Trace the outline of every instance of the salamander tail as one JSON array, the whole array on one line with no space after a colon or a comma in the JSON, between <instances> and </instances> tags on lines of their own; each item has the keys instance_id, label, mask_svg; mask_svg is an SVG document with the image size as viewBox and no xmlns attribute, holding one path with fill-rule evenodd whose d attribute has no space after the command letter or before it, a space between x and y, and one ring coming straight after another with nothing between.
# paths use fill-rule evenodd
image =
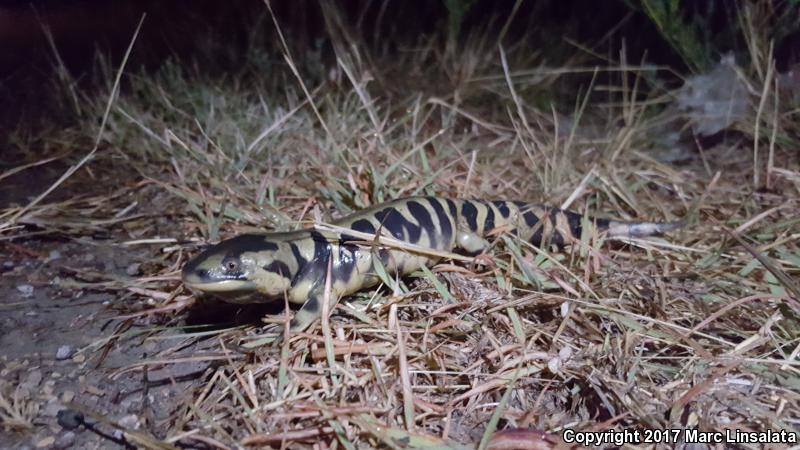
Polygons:
<instances>
[{"instance_id":1,"label":"salamander tail","mask_svg":"<svg viewBox=\"0 0 800 450\"><path fill-rule=\"evenodd\" d=\"M681 228L687 224L686 218L681 220L672 222L632 222L610 221L607 228L609 237L643 237L661 234Z\"/></svg>"}]
</instances>

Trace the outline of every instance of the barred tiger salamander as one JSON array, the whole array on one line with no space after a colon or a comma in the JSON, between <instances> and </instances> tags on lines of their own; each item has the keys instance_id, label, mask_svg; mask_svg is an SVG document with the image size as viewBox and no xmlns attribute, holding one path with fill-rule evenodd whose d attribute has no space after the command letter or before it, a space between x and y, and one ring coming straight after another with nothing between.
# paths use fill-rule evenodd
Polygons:
<instances>
[{"instance_id":1,"label":"barred tiger salamander","mask_svg":"<svg viewBox=\"0 0 800 450\"><path fill-rule=\"evenodd\" d=\"M385 236L415 246L442 252L458 252L473 255L480 253L488 244L485 238L492 230L500 227L538 247L549 243L561 246L581 237L582 216L577 213L540 205L509 201L484 201L429 197L416 197L396 200L365 209L335 221L332 225L357 232L361 237L312 229L262 234L243 234L213 245L185 265L182 274L183 283L190 288L217 296L229 302L253 302L253 294L262 294L262 301L286 297L290 302L303 305L290 322L290 331L302 331L321 315L321 306L330 260L331 298L335 299L378 284L380 280L375 268L378 259L388 274L406 275L421 268L435 264L441 258L435 255L372 245L364 236ZM613 237L636 237L657 234L677 228L680 223L625 222L594 218L595 227Z\"/></svg>"}]
</instances>

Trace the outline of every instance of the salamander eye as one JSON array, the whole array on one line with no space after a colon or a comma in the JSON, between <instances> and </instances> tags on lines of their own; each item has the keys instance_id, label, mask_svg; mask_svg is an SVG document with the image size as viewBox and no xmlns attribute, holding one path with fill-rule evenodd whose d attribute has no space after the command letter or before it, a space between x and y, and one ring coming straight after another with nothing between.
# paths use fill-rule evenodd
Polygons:
<instances>
[{"instance_id":1,"label":"salamander eye","mask_svg":"<svg viewBox=\"0 0 800 450\"><path fill-rule=\"evenodd\" d=\"M229 258L223 261L223 267L227 270L225 271L232 272L237 271L239 268L239 262L235 259Z\"/></svg>"}]
</instances>

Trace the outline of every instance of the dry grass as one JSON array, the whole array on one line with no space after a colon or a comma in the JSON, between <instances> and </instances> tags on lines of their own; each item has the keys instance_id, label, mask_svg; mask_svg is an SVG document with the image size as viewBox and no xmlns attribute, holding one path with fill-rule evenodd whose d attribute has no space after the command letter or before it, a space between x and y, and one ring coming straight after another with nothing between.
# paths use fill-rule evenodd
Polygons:
<instances>
[{"instance_id":1,"label":"dry grass","mask_svg":"<svg viewBox=\"0 0 800 450\"><path fill-rule=\"evenodd\" d=\"M797 284L800 273L800 169L795 112L772 89L773 66L752 70L752 121L742 124L743 142L713 147L677 166L658 161L654 107L672 95L652 84L654 69L611 62L576 95L574 109L537 109L531 102L558 82L595 70L591 67L570 67L554 71L488 45L478 35L463 47L438 54L433 40L388 61L364 58L359 47L338 42L340 80L301 87L302 74L277 69L248 83L218 83L170 64L154 76L133 75L107 116L104 145L78 176L100 167L140 174L126 189L143 200L130 207L130 196L105 197L103 206L87 197L4 212L6 238L37 230L73 233L104 228L120 231L119 222L131 220L119 245L149 245L159 252L145 278L84 283L149 299L149 310L122 312L125 323L154 316L169 326L148 328L143 339L171 339L176 345L144 362L115 371L116 378L154 367L203 362L209 368L156 434L165 442L226 447L272 444L286 448L473 448L527 441L532 448L551 448L553 436L498 433L490 440L492 430L527 428L558 434L566 428L603 430L609 428L800 429L800 302ZM194 247L182 245L194 238L214 240L250 230L286 230L319 223L381 201L419 193L482 198L540 201L610 217L666 221L689 216L691 226L667 237L614 244L589 235L564 253L547 252L499 235L491 251L474 261L447 261L404 280L386 279L386 287L339 300L320 324L282 343L242 356L232 344L253 328L187 332L178 326L183 312L197 306L178 284L178 270ZM55 211L68 215L80 207L98 219L82 224L42 220ZM120 332L86 351L130 343L123 326ZM168 210L169 225L153 231L144 219ZM106 99L85 99L99 113Z\"/></svg>"},{"instance_id":2,"label":"dry grass","mask_svg":"<svg viewBox=\"0 0 800 450\"><path fill-rule=\"evenodd\" d=\"M11 430L22 429L30 430L34 427L33 422L39 411L35 402L29 401L26 395L23 395L19 386L15 388L10 386L5 381L0 386L0 419L3 426Z\"/></svg>"}]
</instances>

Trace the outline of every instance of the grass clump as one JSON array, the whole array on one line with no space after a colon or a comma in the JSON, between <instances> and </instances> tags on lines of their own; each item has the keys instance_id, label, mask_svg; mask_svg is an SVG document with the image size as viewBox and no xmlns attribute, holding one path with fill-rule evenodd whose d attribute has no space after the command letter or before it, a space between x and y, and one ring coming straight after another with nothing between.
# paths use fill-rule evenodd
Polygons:
<instances>
[{"instance_id":1,"label":"grass clump","mask_svg":"<svg viewBox=\"0 0 800 450\"><path fill-rule=\"evenodd\" d=\"M708 26L708 20L696 15L691 22L687 22L683 16L684 10L681 6L681 0L641 0L640 5L642 10L653 23L666 40L681 57L692 72L701 73L711 68L714 62L714 56L711 50L709 37L707 33L703 34L704 26ZM712 10L717 6L718 2L711 1L708 7Z\"/></svg>"}]
</instances>

